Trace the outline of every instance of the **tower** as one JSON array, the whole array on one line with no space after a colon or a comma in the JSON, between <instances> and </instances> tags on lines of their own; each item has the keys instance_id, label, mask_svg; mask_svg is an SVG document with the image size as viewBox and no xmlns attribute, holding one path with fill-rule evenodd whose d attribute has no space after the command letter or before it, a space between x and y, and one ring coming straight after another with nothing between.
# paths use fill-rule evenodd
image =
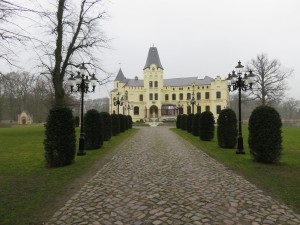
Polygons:
<instances>
[{"instance_id":1,"label":"tower","mask_svg":"<svg viewBox=\"0 0 300 225\"><path fill-rule=\"evenodd\" d=\"M162 65L161 64L158 52L156 47L150 47L147 58L146 63L143 69L144 80L145 98L146 99L150 100L145 102L147 102L145 108L146 106L147 113L150 118L157 118L161 117L160 112L161 112L162 98L162 92L164 84L163 75L164 70Z\"/></svg>"}]
</instances>

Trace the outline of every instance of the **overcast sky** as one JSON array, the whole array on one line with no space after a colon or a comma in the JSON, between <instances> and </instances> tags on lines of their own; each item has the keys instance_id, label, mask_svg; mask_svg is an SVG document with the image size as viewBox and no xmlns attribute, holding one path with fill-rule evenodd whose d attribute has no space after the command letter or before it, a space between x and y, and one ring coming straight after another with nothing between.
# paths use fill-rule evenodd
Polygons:
<instances>
[{"instance_id":1,"label":"overcast sky","mask_svg":"<svg viewBox=\"0 0 300 225\"><path fill-rule=\"evenodd\" d=\"M110 43L111 49L104 49L98 53L104 69L116 74L121 66L125 76L132 79L136 76L143 80L143 68L146 62L149 47L154 45L158 50L161 62L164 68L164 78L170 78L197 76L201 77L208 76L214 78L218 75L224 78L233 70L239 60L244 65L259 54L264 53L268 54L269 59L278 59L284 68L294 68L294 76L288 80L289 89L288 96L300 100L300 0L171 0L102 0L107 2L105 8L111 18L103 22L103 30L107 37L113 40ZM112 88L113 83L98 88L97 93L89 96L93 98L106 97ZM25 70L32 71L28 68L30 58L34 58L26 52L18 54L23 62ZM4 73L16 69L0 65ZM75 5L80 0L73 0Z\"/></svg>"},{"instance_id":2,"label":"overcast sky","mask_svg":"<svg viewBox=\"0 0 300 225\"><path fill-rule=\"evenodd\" d=\"M105 22L104 29L107 36L113 39L110 44L112 49L101 52L103 67L112 72L117 72L121 64L124 75L128 78L138 77L143 80L143 68L145 64L149 47L153 45L157 47L161 62L164 68L164 78L198 76L202 77L209 76L214 77L219 75L224 79L229 72L233 70L239 60L245 64L260 53L267 53L270 59L278 59L285 68L294 68L294 77L289 79L289 97L300 99L300 44L300 0L188 0L184 1L174 0L110 0L106 7L111 18ZM106 95L112 86L108 84L106 88L102 87L101 95Z\"/></svg>"}]
</instances>

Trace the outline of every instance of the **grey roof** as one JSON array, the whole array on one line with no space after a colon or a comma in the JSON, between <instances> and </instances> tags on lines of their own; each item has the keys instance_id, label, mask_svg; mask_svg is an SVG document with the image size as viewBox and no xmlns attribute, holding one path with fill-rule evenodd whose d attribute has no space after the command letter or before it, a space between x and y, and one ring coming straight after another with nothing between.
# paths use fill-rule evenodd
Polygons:
<instances>
[{"instance_id":1,"label":"grey roof","mask_svg":"<svg viewBox=\"0 0 300 225\"><path fill-rule=\"evenodd\" d=\"M164 86L174 86L172 87L181 86L188 86L193 84L194 82L196 86L197 85L207 85L211 84L211 83L214 79L210 77L206 76L202 79L200 79L196 77L177 78L168 79L164 79Z\"/></svg>"},{"instance_id":2,"label":"grey roof","mask_svg":"<svg viewBox=\"0 0 300 225\"><path fill-rule=\"evenodd\" d=\"M151 64L155 64L158 68L164 69L163 68L161 64L158 52L156 47L150 47L148 54L146 63L143 70L147 69L145 68L150 68Z\"/></svg>"},{"instance_id":3,"label":"grey roof","mask_svg":"<svg viewBox=\"0 0 300 225\"><path fill-rule=\"evenodd\" d=\"M145 86L144 85L144 80L129 79L127 79L127 80L126 86L141 87Z\"/></svg>"},{"instance_id":4,"label":"grey roof","mask_svg":"<svg viewBox=\"0 0 300 225\"><path fill-rule=\"evenodd\" d=\"M115 81L122 81L126 80L126 78L123 73L121 69L122 68L120 68L118 73L115 79Z\"/></svg>"},{"instance_id":5,"label":"grey roof","mask_svg":"<svg viewBox=\"0 0 300 225\"><path fill-rule=\"evenodd\" d=\"M210 77L206 76L202 79L197 78L199 77L186 77L180 78L164 79L164 87L174 87L187 86L191 86L194 82L196 86L197 85L210 85L211 83L214 79ZM144 85L144 80L128 79L126 79L126 85L124 86L139 87L143 87Z\"/></svg>"}]
</instances>

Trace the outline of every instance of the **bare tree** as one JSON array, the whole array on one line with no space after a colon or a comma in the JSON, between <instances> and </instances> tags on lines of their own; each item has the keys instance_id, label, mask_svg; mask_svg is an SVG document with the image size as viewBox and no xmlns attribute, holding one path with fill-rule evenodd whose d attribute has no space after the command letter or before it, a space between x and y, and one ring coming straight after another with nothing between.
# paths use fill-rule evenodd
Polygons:
<instances>
[{"instance_id":1,"label":"bare tree","mask_svg":"<svg viewBox=\"0 0 300 225\"><path fill-rule=\"evenodd\" d=\"M100 28L100 22L105 19L106 13L102 8L103 8L102 4L103 0L80 0L80 7L76 8L77 4L75 4L70 0L56 0L55 11L51 12L49 9L47 14L44 14L43 20L48 20L42 24L47 24L47 26L42 26L43 29L47 29L49 41L39 47L43 52L39 58L42 67L51 77L53 83L55 99L55 104L61 106L65 105L65 95L64 82L65 76L78 68L80 64L84 62L92 71L103 71L96 56L100 48L106 48L108 41L105 37ZM103 81L106 82L111 75L107 74Z\"/></svg>"},{"instance_id":2,"label":"bare tree","mask_svg":"<svg viewBox=\"0 0 300 225\"><path fill-rule=\"evenodd\" d=\"M252 92L249 98L255 99L259 99L262 105L267 105L275 103L280 101L284 96L286 89L287 89L286 80L288 78L293 74L293 69L286 69L282 68L281 63L276 59L269 60L267 54L263 53L262 54L258 54L256 58L251 60L251 61L247 66L248 71L251 69L256 76L256 79L254 83Z\"/></svg>"},{"instance_id":3,"label":"bare tree","mask_svg":"<svg viewBox=\"0 0 300 225\"><path fill-rule=\"evenodd\" d=\"M293 98L287 98L280 104L278 108L281 114L284 119L295 119L297 116L297 112L298 108L300 105L300 101Z\"/></svg>"},{"instance_id":4,"label":"bare tree","mask_svg":"<svg viewBox=\"0 0 300 225\"><path fill-rule=\"evenodd\" d=\"M14 51L13 49L17 43L23 43L31 39L30 36L22 27L17 21L18 18L29 19L26 15L28 13L37 12L24 6L29 0L23 1L23 5L18 4L16 1L10 0L1 0L0 3L0 60L5 60L9 65L14 65L13 61Z\"/></svg>"}]
</instances>

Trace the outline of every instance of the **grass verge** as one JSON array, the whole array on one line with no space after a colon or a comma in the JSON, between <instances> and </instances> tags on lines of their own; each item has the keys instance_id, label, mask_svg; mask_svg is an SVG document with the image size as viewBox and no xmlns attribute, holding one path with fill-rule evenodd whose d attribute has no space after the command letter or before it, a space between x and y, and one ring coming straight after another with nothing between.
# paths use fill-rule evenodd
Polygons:
<instances>
[{"instance_id":1,"label":"grass verge","mask_svg":"<svg viewBox=\"0 0 300 225\"><path fill-rule=\"evenodd\" d=\"M235 154L236 149L221 149L218 145L216 136L212 141L203 141L189 133L172 127L171 130L211 156L226 166L244 177L251 182L255 184L269 194L290 207L295 210L296 213L300 214L300 138L299 140L300 132L300 128L292 127L283 127L283 154L280 163L275 165L258 163L253 161L249 152L248 143L248 129L244 125L243 130L244 144L246 155L239 155Z\"/></svg>"},{"instance_id":2,"label":"grass verge","mask_svg":"<svg viewBox=\"0 0 300 225\"><path fill-rule=\"evenodd\" d=\"M43 145L44 135L44 126L35 127L0 128L0 223L2 225L14 225L41 224L54 213L58 206L57 201L66 197L69 193L78 189L80 187L70 186L73 182L86 174L90 169L94 165L101 159L106 156L120 143L134 134L137 130L131 129L114 137L109 141L105 142L101 149L88 151L86 156L76 157L74 163L69 166L52 169L45 168L44 151Z\"/></svg>"}]
</instances>

